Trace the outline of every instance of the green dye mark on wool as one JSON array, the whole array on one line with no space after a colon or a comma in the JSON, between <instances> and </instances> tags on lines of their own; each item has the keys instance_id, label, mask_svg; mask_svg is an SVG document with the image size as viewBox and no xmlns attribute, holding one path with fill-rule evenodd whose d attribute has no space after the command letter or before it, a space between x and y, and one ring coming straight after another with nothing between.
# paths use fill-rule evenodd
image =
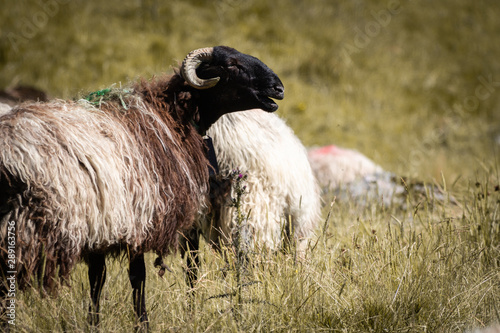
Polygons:
<instances>
[{"instance_id":1,"label":"green dye mark on wool","mask_svg":"<svg viewBox=\"0 0 500 333\"><path fill-rule=\"evenodd\" d=\"M100 100L107 94L111 92L111 88L107 88L97 91L93 92L89 94L85 97L83 98L85 99L92 103L96 101L94 100Z\"/></svg>"},{"instance_id":2,"label":"green dye mark on wool","mask_svg":"<svg viewBox=\"0 0 500 333\"><path fill-rule=\"evenodd\" d=\"M129 110L123 98L125 96L131 93L130 89L125 89L109 87L104 89L89 93L89 94L83 98L88 101L92 104L100 107L101 103L108 101L119 100L122 106L125 110Z\"/></svg>"}]
</instances>

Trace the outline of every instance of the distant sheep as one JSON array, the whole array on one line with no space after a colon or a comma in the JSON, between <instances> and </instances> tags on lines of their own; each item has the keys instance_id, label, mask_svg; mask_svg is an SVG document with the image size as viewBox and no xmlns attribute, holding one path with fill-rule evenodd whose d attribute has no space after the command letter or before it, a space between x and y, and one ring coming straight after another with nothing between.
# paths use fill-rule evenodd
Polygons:
<instances>
[{"instance_id":1,"label":"distant sheep","mask_svg":"<svg viewBox=\"0 0 500 333\"><path fill-rule=\"evenodd\" d=\"M323 187L327 187L331 189L337 188L343 184L347 184L354 181L359 178L368 175L379 173L384 171L382 167L376 164L371 160L357 151L340 147L333 145L330 145L308 150L308 157L312 168L318 180Z\"/></svg>"},{"instance_id":2,"label":"distant sheep","mask_svg":"<svg viewBox=\"0 0 500 333\"><path fill-rule=\"evenodd\" d=\"M209 167L202 135L223 114L253 108L261 108L271 113L279 107L271 98L282 99L284 90L281 81L267 66L257 59L228 47L221 46L196 50L187 55L178 73L138 83L129 89L99 91L88 96L88 101L73 102L57 100L46 103L22 104L0 116L0 259L2 274L0 297L4 302L8 291L7 271L15 271L18 288L22 290L30 286L34 278L47 290L55 290L58 279L66 279L74 265L83 257L88 262L92 302L89 319L95 325L99 320L99 296L106 276L105 255L127 251L130 263L129 277L132 284L134 307L139 321L147 323L145 300L145 275L144 252L154 251L161 257L176 249L179 233L191 229L196 216L202 212L207 203ZM15 251L11 249L11 228L15 228Z\"/></svg>"},{"instance_id":3,"label":"distant sheep","mask_svg":"<svg viewBox=\"0 0 500 333\"><path fill-rule=\"evenodd\" d=\"M3 90L0 91L0 103L6 104L12 106L18 104L23 101L33 101L44 102L49 100L46 93L36 88L29 86L23 85L19 85L14 87Z\"/></svg>"},{"instance_id":4,"label":"distant sheep","mask_svg":"<svg viewBox=\"0 0 500 333\"><path fill-rule=\"evenodd\" d=\"M339 201L349 202L361 206L365 206L370 202L377 202L386 206L395 206L406 209L408 196L429 197L442 202L449 201L456 204L455 198L449 196L436 186L428 185L418 181L408 179L387 171L359 152L354 150L329 145L322 147L310 149L307 154L315 175L323 191L333 193Z\"/></svg>"}]
</instances>

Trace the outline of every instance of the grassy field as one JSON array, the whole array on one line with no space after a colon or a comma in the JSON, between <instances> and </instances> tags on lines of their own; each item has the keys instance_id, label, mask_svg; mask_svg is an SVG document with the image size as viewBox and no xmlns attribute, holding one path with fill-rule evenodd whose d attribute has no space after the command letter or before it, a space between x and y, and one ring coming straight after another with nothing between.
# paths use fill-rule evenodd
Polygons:
<instances>
[{"instance_id":1,"label":"grassy field","mask_svg":"<svg viewBox=\"0 0 500 333\"><path fill-rule=\"evenodd\" d=\"M154 256L148 257L147 301L153 332L335 331L340 332L459 332L500 322L500 65L500 3L495 0L455 0L329 1L265 0L173 1L165 3L155 0L118 1L18 0L3 4L0 14L0 89L19 84L33 85L58 98L73 98L91 91L172 70L191 49L213 45L229 45L260 58L280 76L287 90L278 110L307 146L334 144L359 150L390 171L444 186L459 201L458 205L410 199L408 212L376 204L361 209L354 204L335 202L324 233L319 229L305 260L295 260L293 254L254 255L254 264L245 271L243 292L243 304L237 304L235 297L213 297L231 293L236 287L234 268L223 277L221 269L227 265L220 255L204 246L202 276L194 294L184 283L183 264L176 255L168 259L173 272L160 279L152 264ZM72 276L71 288L62 288L57 298L43 297L35 291L18 295L17 332L87 332L88 285L85 265L79 265ZM103 297L102 332L131 331L134 322L130 287L126 272L127 260L112 261ZM326 195L325 220L332 196Z\"/></svg>"},{"instance_id":2,"label":"grassy field","mask_svg":"<svg viewBox=\"0 0 500 333\"><path fill-rule=\"evenodd\" d=\"M152 265L155 255L145 257L148 264L147 299L152 332L299 332L322 331L345 332L466 332L475 327L482 327L499 321L500 287L500 232L498 219L500 194L484 178L484 182L472 183L463 199L463 212L446 212L452 205L432 206L425 201L407 215L392 209L369 208L363 210L353 205L334 205L325 234L318 232L304 258L295 260L294 253L273 255L256 254L251 257L252 263L243 273L242 303L238 303L234 293L238 288L233 256L229 250L229 271L223 257L206 246L202 246L203 263L200 280L193 291L185 284L184 265L179 256L170 256L168 264L174 271L160 278ZM91 331L86 322L86 313L89 302L86 266L81 263L72 275L71 288L63 288L57 298L43 297L35 290L18 296L17 332L82 332ZM110 267L102 298L102 332L129 332L133 330L134 316L132 308L131 290L126 271L127 260L107 262Z\"/></svg>"}]
</instances>

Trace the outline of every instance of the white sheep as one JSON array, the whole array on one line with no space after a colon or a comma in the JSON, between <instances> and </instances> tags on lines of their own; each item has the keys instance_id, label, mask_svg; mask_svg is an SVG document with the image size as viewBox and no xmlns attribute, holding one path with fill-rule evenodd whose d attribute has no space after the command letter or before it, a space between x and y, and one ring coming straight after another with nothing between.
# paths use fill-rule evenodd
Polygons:
<instances>
[{"instance_id":1,"label":"white sheep","mask_svg":"<svg viewBox=\"0 0 500 333\"><path fill-rule=\"evenodd\" d=\"M315 175L324 193L329 192L335 195L338 201L353 203L362 207L370 203L376 202L388 206L394 206L406 209L408 196L419 197L429 197L441 202L457 203L455 199L443 192L441 188L418 181L399 176L392 172L387 171L359 152L351 149L343 148L334 145L322 146L308 150L308 157Z\"/></svg>"},{"instance_id":2,"label":"white sheep","mask_svg":"<svg viewBox=\"0 0 500 333\"><path fill-rule=\"evenodd\" d=\"M242 211L250 217L244 222L243 240L248 247L253 248L263 246L271 250L277 250L284 245L283 236L291 231L301 253L306 249L307 241L312 235L320 219L320 199L319 188L307 159L307 151L290 127L276 115L257 109L244 112L223 115L207 132L212 137L221 175L227 177L236 169L247 175L246 183L247 189L242 198ZM216 245L227 244L234 234L235 222L235 208L226 202L220 206L215 219L205 220L202 226L202 235L211 243Z\"/></svg>"},{"instance_id":3,"label":"white sheep","mask_svg":"<svg viewBox=\"0 0 500 333\"><path fill-rule=\"evenodd\" d=\"M334 145L322 146L324 147L313 148L308 150L308 157L312 168L318 180L323 187L327 187L333 189L340 187L341 185L350 183L362 177L383 172L383 168L359 152L351 149L343 148Z\"/></svg>"}]
</instances>

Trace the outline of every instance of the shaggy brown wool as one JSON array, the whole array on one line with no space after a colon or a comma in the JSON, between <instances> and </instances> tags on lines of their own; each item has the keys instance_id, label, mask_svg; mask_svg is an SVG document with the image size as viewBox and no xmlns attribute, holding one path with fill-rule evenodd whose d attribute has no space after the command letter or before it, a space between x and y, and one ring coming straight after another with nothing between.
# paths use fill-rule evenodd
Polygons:
<instances>
[{"instance_id":1,"label":"shaggy brown wool","mask_svg":"<svg viewBox=\"0 0 500 333\"><path fill-rule=\"evenodd\" d=\"M15 221L16 245L15 269L8 266L8 242L6 237L0 238L0 260L2 272L16 270L18 287L22 290L31 285L34 278L47 290L53 290L60 278L66 279L74 265L89 251L107 253L111 249L120 250L127 249L137 254L153 250L163 256L175 249L179 232L190 229L196 216L205 205L208 182L208 163L202 138L197 132L191 119L196 118L197 109L193 107L192 94L196 93L176 74L136 84L130 92L119 97L102 98L97 108L87 102L56 101L48 103L23 104L0 116L0 188L10 190L0 193L0 235L7 235L8 222Z\"/></svg>"},{"instance_id":2,"label":"shaggy brown wool","mask_svg":"<svg viewBox=\"0 0 500 333\"><path fill-rule=\"evenodd\" d=\"M154 250L160 255L167 254L172 247L177 245L178 234L191 228L201 204L205 204L205 198L200 196L206 194L208 179L208 168L209 164L205 154L206 150L202 138L193 126L193 119L197 110L193 105L192 90L178 74L171 77L158 78L151 81L143 81L135 87L136 91L141 94L144 100L158 115L173 132L152 131L147 128L138 128L137 124L145 125L140 120L133 117L126 117L127 125L131 131L136 131L136 138L148 139L142 143L146 149L150 153L159 176L160 192L163 201L171 207L176 207L173 211L159 212L153 221L155 234L149 234L144 243L143 251ZM166 150L162 143L168 139L162 136L170 135L175 145ZM173 201L170 200L169 191L176 194ZM136 117L140 113L131 113ZM200 193L200 189L206 190Z\"/></svg>"}]
</instances>

